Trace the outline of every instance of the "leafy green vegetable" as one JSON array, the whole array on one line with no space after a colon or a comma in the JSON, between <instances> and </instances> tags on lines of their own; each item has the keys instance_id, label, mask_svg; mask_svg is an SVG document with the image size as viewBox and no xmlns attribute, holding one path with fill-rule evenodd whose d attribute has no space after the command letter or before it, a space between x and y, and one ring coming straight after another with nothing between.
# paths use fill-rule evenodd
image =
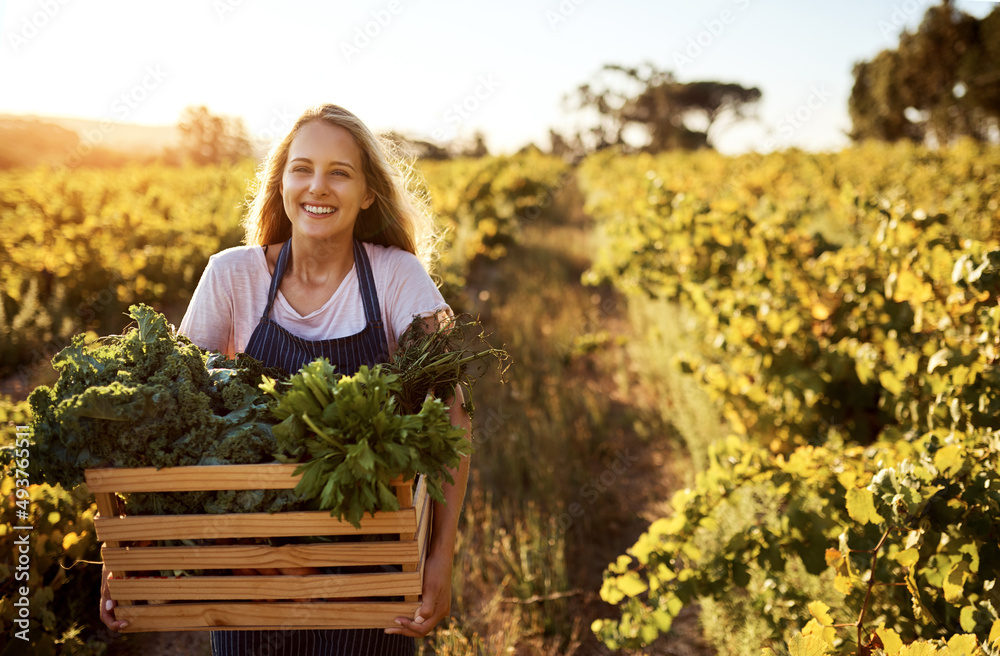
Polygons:
<instances>
[{"instance_id":1,"label":"leafy green vegetable","mask_svg":"<svg viewBox=\"0 0 1000 656\"><path fill-rule=\"evenodd\" d=\"M413 478L417 473L425 475L429 495L443 503L443 481L454 483L448 468L455 468L471 449L463 428L451 425L449 410L440 399L428 396L417 413L400 414L398 396L402 391L401 378L381 365L362 366L354 376L339 377L334 367L324 358L305 365L285 386L267 377L260 387L278 400L273 413L282 422L273 428L282 462L304 462L294 472L303 476L294 491L302 498L317 500L320 508L359 527L365 513L400 508L388 482L398 477Z\"/></svg>"},{"instance_id":2,"label":"leafy green vegetable","mask_svg":"<svg viewBox=\"0 0 1000 656\"><path fill-rule=\"evenodd\" d=\"M137 325L123 334L101 338L88 345L80 335L52 359L61 376L53 387L40 386L30 396L33 435L38 449L34 462L45 482L71 488L83 481L83 469L98 467L157 467L217 464L249 464L274 461L275 442L267 397L257 386L265 369L256 361L243 355L236 361L205 352L171 329L164 316L144 305L132 305L129 313ZM275 492L256 500L256 506L242 507L256 499L251 493L235 498L238 507L226 507L216 492L199 492L150 495L131 494L126 499L129 512L179 513L206 510L210 512L269 509L274 510L292 501L293 495Z\"/></svg>"},{"instance_id":3,"label":"leafy green vegetable","mask_svg":"<svg viewBox=\"0 0 1000 656\"><path fill-rule=\"evenodd\" d=\"M129 513L254 512L319 506L358 525L365 512L399 507L388 483L395 478L425 474L431 497L443 502L443 483L453 481L450 472L472 448L462 428L452 426L448 409L434 394L450 400L459 384L471 385L470 364L492 356L502 363L507 353L490 347L474 351L465 335L476 322L448 318L433 329L421 319L415 319L389 364L363 368L354 376L342 379L325 359L312 362L289 381L276 382L282 374L241 353L236 360L205 352L171 329L163 316L142 305L129 308L137 326L125 333L86 343L81 335L52 360L61 377L52 388L40 387L31 394L32 428L38 448L37 463L47 483L72 487L82 482L85 467L155 467L273 462L302 462L303 477L295 491L234 491L134 494L125 497Z\"/></svg>"}]
</instances>

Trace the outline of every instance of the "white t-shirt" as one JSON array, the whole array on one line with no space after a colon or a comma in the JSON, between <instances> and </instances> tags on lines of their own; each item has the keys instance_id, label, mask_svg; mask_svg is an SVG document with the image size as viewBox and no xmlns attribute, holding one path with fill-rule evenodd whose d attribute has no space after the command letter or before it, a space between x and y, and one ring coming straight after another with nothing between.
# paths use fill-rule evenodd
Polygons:
<instances>
[{"instance_id":1,"label":"white t-shirt","mask_svg":"<svg viewBox=\"0 0 1000 656\"><path fill-rule=\"evenodd\" d=\"M271 278L265 253L261 246L242 246L224 250L210 257L178 330L203 349L221 351L231 356L244 351L265 309ZM451 311L434 283L420 262L414 255L396 247L386 247L365 242L363 246L369 256L390 354L395 351L397 340L411 323L414 315L427 316L442 310ZM293 334L309 341L345 337L361 332L366 323L356 263L337 290L323 306L304 316L295 311L278 290L269 318Z\"/></svg>"}]
</instances>

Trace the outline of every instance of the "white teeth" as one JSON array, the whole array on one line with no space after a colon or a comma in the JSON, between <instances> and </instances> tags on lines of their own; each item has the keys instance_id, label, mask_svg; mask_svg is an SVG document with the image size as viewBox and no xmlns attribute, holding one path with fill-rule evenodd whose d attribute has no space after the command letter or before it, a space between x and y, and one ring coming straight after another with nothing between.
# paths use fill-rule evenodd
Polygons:
<instances>
[{"instance_id":1,"label":"white teeth","mask_svg":"<svg viewBox=\"0 0 1000 656\"><path fill-rule=\"evenodd\" d=\"M327 207L323 207L308 205L304 205L304 208L308 211L312 213L319 214L326 214L333 213L336 208Z\"/></svg>"}]
</instances>

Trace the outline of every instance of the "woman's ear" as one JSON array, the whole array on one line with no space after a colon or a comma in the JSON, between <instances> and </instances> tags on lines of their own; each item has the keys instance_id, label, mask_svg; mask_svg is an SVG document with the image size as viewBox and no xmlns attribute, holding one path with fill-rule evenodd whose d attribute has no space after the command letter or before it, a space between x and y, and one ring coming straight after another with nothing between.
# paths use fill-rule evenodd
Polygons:
<instances>
[{"instance_id":1,"label":"woman's ear","mask_svg":"<svg viewBox=\"0 0 1000 656\"><path fill-rule=\"evenodd\" d=\"M361 204L361 209L368 209L373 203L375 199L375 195L372 190L368 189L364 198Z\"/></svg>"}]
</instances>

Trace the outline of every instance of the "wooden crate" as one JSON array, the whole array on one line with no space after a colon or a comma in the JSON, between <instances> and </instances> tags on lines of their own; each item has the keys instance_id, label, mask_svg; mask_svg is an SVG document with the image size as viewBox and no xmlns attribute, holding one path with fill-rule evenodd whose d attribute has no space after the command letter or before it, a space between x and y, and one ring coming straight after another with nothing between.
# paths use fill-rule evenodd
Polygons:
<instances>
[{"instance_id":1,"label":"wooden crate","mask_svg":"<svg viewBox=\"0 0 1000 656\"><path fill-rule=\"evenodd\" d=\"M348 522L335 519L326 511L144 516L124 516L115 493L277 489L293 489L300 477L291 475L297 465L263 464L121 469L90 469L84 472L89 489L96 495L99 514L94 520L98 539L102 541L102 559L113 576L109 583L117 619L130 621L124 632L251 629L389 628L397 616L412 617L419 606L432 506L421 477L414 491L411 481L392 481L401 510L366 515L357 530ZM160 577L159 570L216 570L220 569L397 565L402 571L396 572L296 575L240 575ZM391 535L393 540L273 546L211 543L216 539L347 535ZM208 541L204 546L126 546L133 542L186 539ZM403 601L377 600L398 597Z\"/></svg>"}]
</instances>

